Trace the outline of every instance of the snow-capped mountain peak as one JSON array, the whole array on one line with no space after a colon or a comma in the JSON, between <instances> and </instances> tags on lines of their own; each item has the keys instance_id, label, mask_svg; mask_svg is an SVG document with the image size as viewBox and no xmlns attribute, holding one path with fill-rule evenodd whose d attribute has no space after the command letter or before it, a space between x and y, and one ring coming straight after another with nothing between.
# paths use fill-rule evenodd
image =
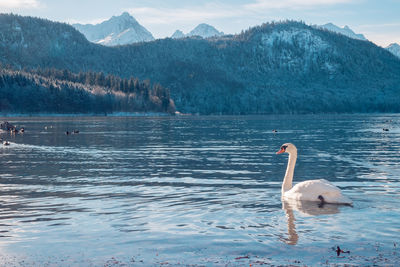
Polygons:
<instances>
[{"instance_id":1,"label":"snow-capped mountain peak","mask_svg":"<svg viewBox=\"0 0 400 267\"><path fill-rule=\"evenodd\" d=\"M396 43L393 43L391 44L387 47L385 48L389 51L396 56L400 58L400 45Z\"/></svg>"},{"instance_id":2,"label":"snow-capped mountain peak","mask_svg":"<svg viewBox=\"0 0 400 267\"><path fill-rule=\"evenodd\" d=\"M113 16L107 21L111 21L122 26L129 26L138 24L137 20L127 12L123 12L120 16Z\"/></svg>"},{"instance_id":3,"label":"snow-capped mountain peak","mask_svg":"<svg viewBox=\"0 0 400 267\"><path fill-rule=\"evenodd\" d=\"M119 17L122 18L133 19L135 19L127 12L123 12ZM119 16L113 16L113 17L117 17Z\"/></svg>"},{"instance_id":4,"label":"snow-capped mountain peak","mask_svg":"<svg viewBox=\"0 0 400 267\"><path fill-rule=\"evenodd\" d=\"M316 27L322 28L333 32L339 33L348 37L355 39L363 40L365 41L367 40L363 34L357 34L346 25L342 28L341 28L337 26L332 23L329 23L322 25Z\"/></svg>"},{"instance_id":5,"label":"snow-capped mountain peak","mask_svg":"<svg viewBox=\"0 0 400 267\"><path fill-rule=\"evenodd\" d=\"M225 34L223 32L219 32L217 29L212 26L208 24L203 23L201 24L200 24L186 35L191 36L200 36L204 38L212 37L217 36L221 36Z\"/></svg>"},{"instance_id":6,"label":"snow-capped mountain peak","mask_svg":"<svg viewBox=\"0 0 400 267\"><path fill-rule=\"evenodd\" d=\"M185 34L181 31L177 29L171 37L171 38L176 39L187 37L198 36L203 38L207 38L212 37L225 35L224 34L223 32L219 32L216 28L208 24L202 23L197 26L191 31L189 33Z\"/></svg>"},{"instance_id":7,"label":"snow-capped mountain peak","mask_svg":"<svg viewBox=\"0 0 400 267\"><path fill-rule=\"evenodd\" d=\"M123 12L120 16L113 16L108 20L96 25L88 24L84 25L80 24L75 24L73 25L76 29L84 34L89 41L100 44L109 46L130 44L132 43L150 41L154 40L154 38L150 32L137 22L138 21L127 12Z\"/></svg>"},{"instance_id":8,"label":"snow-capped mountain peak","mask_svg":"<svg viewBox=\"0 0 400 267\"><path fill-rule=\"evenodd\" d=\"M178 30L176 30L171 37L171 38L175 39L184 38L185 36L185 35L182 31Z\"/></svg>"}]
</instances>

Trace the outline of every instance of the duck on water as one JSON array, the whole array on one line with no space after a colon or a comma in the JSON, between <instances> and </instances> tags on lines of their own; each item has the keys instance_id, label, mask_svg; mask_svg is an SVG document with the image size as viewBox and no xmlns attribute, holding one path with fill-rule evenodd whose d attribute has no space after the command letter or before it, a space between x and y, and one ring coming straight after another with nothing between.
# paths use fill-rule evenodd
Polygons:
<instances>
[{"instance_id":1,"label":"duck on water","mask_svg":"<svg viewBox=\"0 0 400 267\"><path fill-rule=\"evenodd\" d=\"M0 143L4 145L5 146L11 145L10 144L8 141L4 140L2 139L4 138L0 138Z\"/></svg>"},{"instance_id":2,"label":"duck on water","mask_svg":"<svg viewBox=\"0 0 400 267\"><path fill-rule=\"evenodd\" d=\"M14 134L19 132L23 133L25 131L24 127L23 127L18 130L16 126L12 124L7 121L4 121L4 122L0 124L0 129L2 130L9 131Z\"/></svg>"}]
</instances>

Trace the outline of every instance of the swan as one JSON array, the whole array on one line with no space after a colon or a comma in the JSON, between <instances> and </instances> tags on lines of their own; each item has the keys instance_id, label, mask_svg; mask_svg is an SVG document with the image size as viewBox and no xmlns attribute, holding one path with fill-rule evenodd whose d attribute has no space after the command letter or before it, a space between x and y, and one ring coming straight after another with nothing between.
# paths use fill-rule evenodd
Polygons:
<instances>
[{"instance_id":1,"label":"swan","mask_svg":"<svg viewBox=\"0 0 400 267\"><path fill-rule=\"evenodd\" d=\"M323 203L340 204L344 204L351 205L352 201L347 197L342 194L340 189L328 181L324 179L314 180L310 180L299 183L292 187L292 183L295 165L297 158L297 149L294 144L288 143L284 143L276 154L288 153L289 155L288 163L284 179L282 185L282 199L289 199L303 201L317 201Z\"/></svg>"}]
</instances>

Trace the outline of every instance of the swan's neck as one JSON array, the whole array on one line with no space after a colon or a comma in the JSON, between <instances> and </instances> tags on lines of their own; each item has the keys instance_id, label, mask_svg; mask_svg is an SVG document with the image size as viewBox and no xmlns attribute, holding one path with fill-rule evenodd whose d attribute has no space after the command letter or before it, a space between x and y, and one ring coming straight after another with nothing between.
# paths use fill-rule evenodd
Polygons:
<instances>
[{"instance_id":1,"label":"swan's neck","mask_svg":"<svg viewBox=\"0 0 400 267\"><path fill-rule=\"evenodd\" d=\"M290 190L292 187L292 183L294 172L295 165L297 158L297 151L295 152L291 152L289 155L287 167L284 179L282 185L282 195L286 192Z\"/></svg>"}]
</instances>

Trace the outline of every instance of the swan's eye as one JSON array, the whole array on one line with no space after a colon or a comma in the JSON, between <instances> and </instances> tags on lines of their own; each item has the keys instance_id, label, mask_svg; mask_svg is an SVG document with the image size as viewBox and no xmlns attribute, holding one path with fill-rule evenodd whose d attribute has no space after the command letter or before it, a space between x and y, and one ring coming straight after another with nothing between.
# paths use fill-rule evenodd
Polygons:
<instances>
[{"instance_id":1,"label":"swan's eye","mask_svg":"<svg viewBox=\"0 0 400 267\"><path fill-rule=\"evenodd\" d=\"M281 146L281 149L286 150L287 146Z\"/></svg>"}]
</instances>

